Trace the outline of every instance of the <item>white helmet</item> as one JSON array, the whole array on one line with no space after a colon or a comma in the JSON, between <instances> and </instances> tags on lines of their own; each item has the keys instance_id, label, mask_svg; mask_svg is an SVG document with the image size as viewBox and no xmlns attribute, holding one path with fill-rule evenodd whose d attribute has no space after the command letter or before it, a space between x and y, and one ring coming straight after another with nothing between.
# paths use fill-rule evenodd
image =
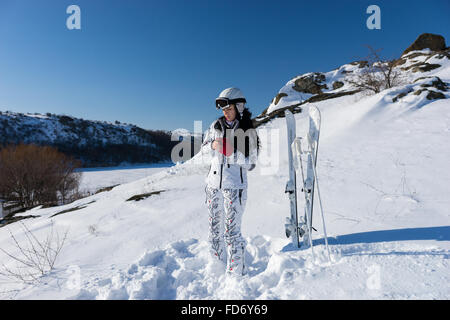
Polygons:
<instances>
[{"instance_id":1,"label":"white helmet","mask_svg":"<svg viewBox=\"0 0 450 320\"><path fill-rule=\"evenodd\" d=\"M244 110L246 100L244 96L239 88L232 87L224 90L220 93L218 98L216 98L216 108L219 109L223 109L227 107L231 104L235 104L238 111L241 115Z\"/></svg>"}]
</instances>

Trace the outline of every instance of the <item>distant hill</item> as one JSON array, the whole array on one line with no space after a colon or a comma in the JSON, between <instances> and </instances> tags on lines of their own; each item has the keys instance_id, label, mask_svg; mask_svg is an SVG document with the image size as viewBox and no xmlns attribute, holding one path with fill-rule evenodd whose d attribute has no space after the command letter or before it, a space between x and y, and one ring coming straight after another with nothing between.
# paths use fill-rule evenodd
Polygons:
<instances>
[{"instance_id":1,"label":"distant hill","mask_svg":"<svg viewBox=\"0 0 450 320\"><path fill-rule=\"evenodd\" d=\"M21 142L28 144L47 145L55 147L59 150L82 161L84 167L117 165L123 162L130 163L151 163L169 161L171 149L176 142L171 142L171 135L170 131L154 130L146 130L131 124L125 124L118 121L114 123L103 121L86 120L65 115L30 113L25 114L8 111L0 112L0 148L4 147L9 144L17 144Z\"/></svg>"}]
</instances>

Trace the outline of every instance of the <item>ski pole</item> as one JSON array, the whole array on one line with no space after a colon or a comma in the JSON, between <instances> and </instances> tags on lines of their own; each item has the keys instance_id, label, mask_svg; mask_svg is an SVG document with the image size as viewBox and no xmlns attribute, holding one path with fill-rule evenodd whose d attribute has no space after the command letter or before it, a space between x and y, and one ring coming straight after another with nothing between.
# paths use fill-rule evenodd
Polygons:
<instances>
[{"instance_id":1,"label":"ski pole","mask_svg":"<svg viewBox=\"0 0 450 320\"><path fill-rule=\"evenodd\" d=\"M326 248L328 253L328 257L331 264L331 257L328 244L326 229L322 203L321 199L319 185L316 170L315 166L313 166L313 170L315 182L317 187L317 191L320 207L324 233ZM315 163L315 158L313 155L313 160Z\"/></svg>"}]
</instances>

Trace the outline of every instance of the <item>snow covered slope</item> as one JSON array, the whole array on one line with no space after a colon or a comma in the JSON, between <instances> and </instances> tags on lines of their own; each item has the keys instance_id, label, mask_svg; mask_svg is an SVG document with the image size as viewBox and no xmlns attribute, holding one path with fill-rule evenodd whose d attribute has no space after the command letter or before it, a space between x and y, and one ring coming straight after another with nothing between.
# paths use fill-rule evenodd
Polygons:
<instances>
[{"instance_id":1,"label":"snow covered slope","mask_svg":"<svg viewBox=\"0 0 450 320\"><path fill-rule=\"evenodd\" d=\"M36 208L22 214L41 216L23 221L39 240L47 235L52 221L56 230L63 231L69 229L68 237L54 270L32 286L1 278L1 290L4 299L278 299L448 299L450 295L450 210L449 186L450 94L443 90L447 99L429 100L426 92L412 94L420 88L435 89L424 86L437 75L444 83L450 82L450 65L446 57L440 60L442 66L426 73L426 78L368 96L361 93L320 101L314 104L322 111L322 130L318 162L318 172L333 263L328 264L319 217L315 215L313 224L318 231L314 235L316 261L312 260L310 250L294 250L284 235L284 220L289 214L289 203L284 191L288 175L285 119L278 118L258 127L263 147L258 168L250 172L247 207L243 220L243 234L248 242L246 258L249 266L249 274L241 279L227 278L222 268L209 258L207 242L208 215L205 203L204 182L209 166L207 162L197 163L199 155L189 161L144 178L57 208ZM13 254L19 254L9 232L19 241L26 243L26 236L19 222L0 228L1 248ZM304 135L307 128L306 114L309 103L302 105L306 112L296 113L297 135ZM0 262L14 269L15 263L0 252ZM134 196L144 194L144 200L126 201ZM393 102L400 92L411 92ZM70 207L78 209L52 216Z\"/></svg>"},{"instance_id":2,"label":"snow covered slope","mask_svg":"<svg viewBox=\"0 0 450 320\"><path fill-rule=\"evenodd\" d=\"M366 74L371 73L370 80L376 80L385 79L383 72L388 73L388 62L373 62L383 67L370 67L371 61L356 61L341 66L329 72L312 72L300 75L290 80L281 88L268 107L255 119L257 124L265 122L287 107L296 109L305 102L316 102L354 94L362 88L354 85L360 83L362 78L369 79ZM432 51L427 48L422 50L411 51L402 55L400 58L393 60L390 81L401 89L393 98L395 102L403 102L402 97L421 94L429 100L445 98L445 93L448 88L440 78L448 78L448 62L450 58L450 48L440 51ZM426 104L427 100L421 99L418 103Z\"/></svg>"}]
</instances>

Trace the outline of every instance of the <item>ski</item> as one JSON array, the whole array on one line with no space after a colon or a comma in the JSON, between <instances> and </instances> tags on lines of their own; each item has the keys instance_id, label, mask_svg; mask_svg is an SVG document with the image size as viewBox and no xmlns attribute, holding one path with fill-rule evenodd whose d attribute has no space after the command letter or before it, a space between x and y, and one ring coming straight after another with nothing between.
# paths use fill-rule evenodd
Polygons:
<instances>
[{"instance_id":1,"label":"ski","mask_svg":"<svg viewBox=\"0 0 450 320\"><path fill-rule=\"evenodd\" d=\"M325 222L323 206L319 187L319 183L316 169L321 120L321 115L319 109L312 105L309 110L309 130L307 136L307 143L308 147L304 152L302 149L301 138L296 138L291 146L295 161L294 164L297 171L301 169L303 186L302 191L305 197L305 215L299 226L300 232L304 232L303 240L305 245L310 244L313 260L315 260L313 248L312 233L313 228L312 223L314 203L314 197L317 192L320 208L325 244L329 262L332 263L332 261L328 242ZM306 178L304 173L302 156L304 153L307 157Z\"/></svg>"},{"instance_id":2,"label":"ski","mask_svg":"<svg viewBox=\"0 0 450 320\"><path fill-rule=\"evenodd\" d=\"M306 139L307 148L302 149L302 138L296 137L291 145L291 151L294 156L294 166L296 171L301 173L302 181L302 186L301 191L303 192L305 201L304 214L298 223L298 231L299 237L303 237L303 242L305 246L310 245L312 249L312 230L314 229L312 225L315 183L316 179L315 173L315 169L317 162L318 145L319 141L321 117L319 109L312 105L309 109L309 128ZM306 169L303 165L303 155L306 155Z\"/></svg>"},{"instance_id":3,"label":"ski","mask_svg":"<svg viewBox=\"0 0 450 320\"><path fill-rule=\"evenodd\" d=\"M306 209L305 214L305 219L308 224L307 229L310 230L314 227L312 227L313 211L314 207L315 181L316 181L314 172L317 164L317 158L319 141L321 120L321 115L319 109L312 105L309 109L309 130L307 136L307 145L308 143L307 158L306 179L304 182L303 191L306 196L307 200L305 205ZM306 242L310 239L304 239Z\"/></svg>"},{"instance_id":4,"label":"ski","mask_svg":"<svg viewBox=\"0 0 450 320\"><path fill-rule=\"evenodd\" d=\"M294 162L294 158L292 152L291 146L296 136L296 125L294 116L292 112L287 109L285 112L286 123L287 129L288 147L289 173L289 179L286 185L285 191L288 195L290 203L290 216L286 218L285 229L286 234L287 238L291 238L292 244L300 248L300 236L298 226L297 203L296 175L293 160Z\"/></svg>"}]
</instances>

